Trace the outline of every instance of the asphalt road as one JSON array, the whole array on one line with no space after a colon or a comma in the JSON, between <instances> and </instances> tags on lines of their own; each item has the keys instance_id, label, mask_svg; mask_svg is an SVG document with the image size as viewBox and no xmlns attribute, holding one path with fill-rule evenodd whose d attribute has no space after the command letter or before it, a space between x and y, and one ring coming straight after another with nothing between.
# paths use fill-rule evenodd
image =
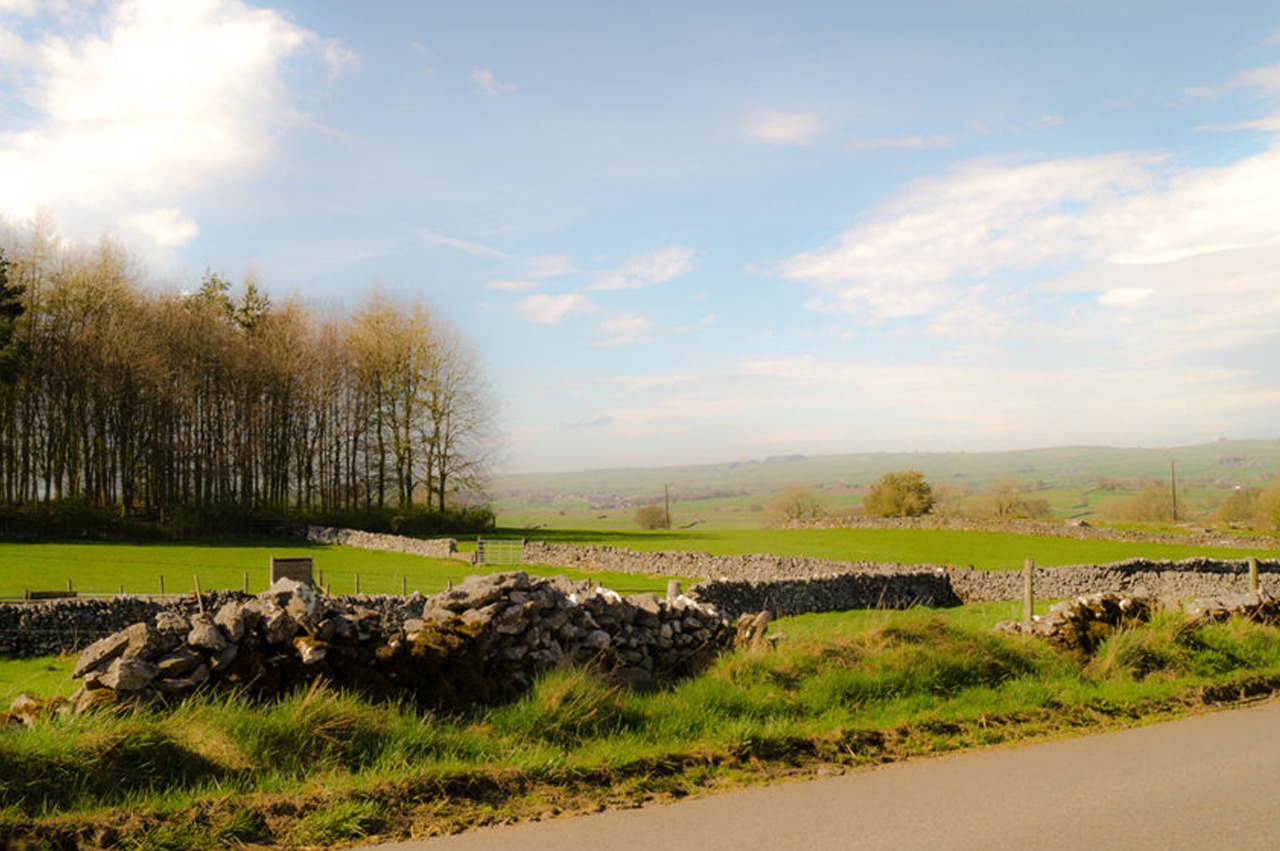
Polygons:
<instances>
[{"instance_id":1,"label":"asphalt road","mask_svg":"<svg viewBox=\"0 0 1280 851\"><path fill-rule=\"evenodd\" d=\"M1256 706L1114 733L893 765L831 778L785 784L663 805L477 832L423 841L376 846L377 851L586 851L740 851L796 849L1124 849L1280 849L1280 700Z\"/></svg>"}]
</instances>

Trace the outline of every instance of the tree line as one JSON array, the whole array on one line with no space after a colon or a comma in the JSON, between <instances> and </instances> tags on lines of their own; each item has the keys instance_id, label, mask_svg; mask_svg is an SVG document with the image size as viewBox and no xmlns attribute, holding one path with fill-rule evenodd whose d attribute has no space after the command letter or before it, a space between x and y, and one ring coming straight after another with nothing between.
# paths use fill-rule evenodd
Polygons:
<instances>
[{"instance_id":1,"label":"tree line","mask_svg":"<svg viewBox=\"0 0 1280 851\"><path fill-rule=\"evenodd\" d=\"M128 255L107 239L92 247L68 246L39 221L25 233L0 236L0 502L7 506L51 506L70 502L164 523L180 516L333 514L454 510L459 496L480 484L490 440L491 404L475 357L466 340L420 301L405 304L374 291L348 315L325 315L294 299L276 305L250 276L238 287L210 271L192 292L148 292Z\"/></svg>"}]
</instances>

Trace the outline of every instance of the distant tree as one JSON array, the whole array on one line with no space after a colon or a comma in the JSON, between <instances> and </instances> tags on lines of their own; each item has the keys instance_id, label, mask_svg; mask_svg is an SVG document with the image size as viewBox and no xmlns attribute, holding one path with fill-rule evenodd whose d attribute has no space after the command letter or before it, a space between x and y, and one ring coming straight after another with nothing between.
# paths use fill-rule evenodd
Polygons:
<instances>
[{"instance_id":1,"label":"distant tree","mask_svg":"<svg viewBox=\"0 0 1280 851\"><path fill-rule=\"evenodd\" d=\"M1280 531L1280 476L1277 476L1258 494L1255 513L1255 521L1258 528L1270 532Z\"/></svg>"},{"instance_id":2,"label":"distant tree","mask_svg":"<svg viewBox=\"0 0 1280 851\"><path fill-rule=\"evenodd\" d=\"M1175 516L1186 516L1181 505L1175 513L1171 487L1167 484L1155 481L1148 481L1137 494L1131 497L1106 504L1102 513L1105 519L1115 522L1148 523L1157 523L1172 522ZM1280 498L1280 490L1276 494Z\"/></svg>"},{"instance_id":3,"label":"distant tree","mask_svg":"<svg viewBox=\"0 0 1280 851\"><path fill-rule=\"evenodd\" d=\"M1254 486L1238 487L1233 491L1217 510L1215 517L1221 523L1251 525L1256 524L1259 506L1259 498L1263 492L1262 488Z\"/></svg>"},{"instance_id":4,"label":"distant tree","mask_svg":"<svg viewBox=\"0 0 1280 851\"><path fill-rule=\"evenodd\" d=\"M805 523L820 520L828 515L827 508L812 488L794 484L768 502L764 509L764 519L767 526L778 527L796 523Z\"/></svg>"},{"instance_id":5,"label":"distant tree","mask_svg":"<svg viewBox=\"0 0 1280 851\"><path fill-rule=\"evenodd\" d=\"M652 530L669 528L666 512L663 506L654 504L640 507L634 514L634 521L641 529Z\"/></svg>"},{"instance_id":6,"label":"distant tree","mask_svg":"<svg viewBox=\"0 0 1280 851\"><path fill-rule=\"evenodd\" d=\"M1027 496L1027 488L1016 478L1008 476L1000 476L985 486L982 490L978 504L977 513L990 517L1003 520L1024 519L1042 519L1051 515L1051 509L1048 500Z\"/></svg>"},{"instance_id":7,"label":"distant tree","mask_svg":"<svg viewBox=\"0 0 1280 851\"><path fill-rule=\"evenodd\" d=\"M905 470L886 473L873 483L863 505L865 513L882 517L903 517L924 515L930 512L934 503L933 491L921 473L914 470Z\"/></svg>"}]
</instances>

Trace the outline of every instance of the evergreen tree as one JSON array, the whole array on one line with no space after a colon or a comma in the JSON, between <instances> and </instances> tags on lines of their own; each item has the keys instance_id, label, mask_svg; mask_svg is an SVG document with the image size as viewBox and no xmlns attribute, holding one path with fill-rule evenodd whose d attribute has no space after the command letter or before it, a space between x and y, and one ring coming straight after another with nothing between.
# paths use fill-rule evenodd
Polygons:
<instances>
[{"instance_id":1,"label":"evergreen tree","mask_svg":"<svg viewBox=\"0 0 1280 851\"><path fill-rule=\"evenodd\" d=\"M9 262L0 247L0 382L12 383L21 368L22 360L22 348L19 341L14 339L16 320L26 311L22 298L26 288L19 285L9 285Z\"/></svg>"}]
</instances>

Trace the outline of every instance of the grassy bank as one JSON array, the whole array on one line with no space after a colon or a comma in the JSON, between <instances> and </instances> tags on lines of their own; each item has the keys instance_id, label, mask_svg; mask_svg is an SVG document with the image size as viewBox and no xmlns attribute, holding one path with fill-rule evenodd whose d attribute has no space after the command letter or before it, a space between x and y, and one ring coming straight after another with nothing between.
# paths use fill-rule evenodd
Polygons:
<instances>
[{"instance_id":1,"label":"grassy bank","mask_svg":"<svg viewBox=\"0 0 1280 851\"><path fill-rule=\"evenodd\" d=\"M0 731L0 834L64 847L70 840L129 848L212 848L240 842L321 846L371 836L431 835L489 824L668 799L824 770L840 770L933 753L1116 726L1186 713L1212 703L1268 691L1280 683L1280 629L1245 623L1194 625L1175 615L1112 637L1088 660L1063 656L1033 640L994 635L990 623L1009 614L1009 603L948 610L811 615L781 620L775 626L787 635L776 651L729 653L702 676L663 688L629 690L578 668L552 672L518 702L465 717L422 717L410 707L378 705L320 688L256 708L214 694L167 712L141 711L43 722L33 729Z\"/></svg>"}]
</instances>

